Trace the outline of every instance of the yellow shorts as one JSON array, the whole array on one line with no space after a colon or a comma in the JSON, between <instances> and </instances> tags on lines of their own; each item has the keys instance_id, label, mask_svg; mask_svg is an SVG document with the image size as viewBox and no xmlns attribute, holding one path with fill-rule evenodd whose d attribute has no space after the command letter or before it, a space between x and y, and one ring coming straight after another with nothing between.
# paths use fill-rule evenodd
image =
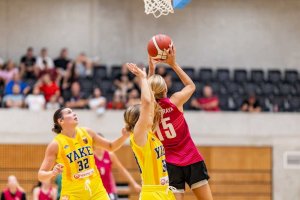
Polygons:
<instances>
[{"instance_id":1,"label":"yellow shorts","mask_svg":"<svg viewBox=\"0 0 300 200\"><path fill-rule=\"evenodd\" d=\"M168 186L158 185L143 185L142 187L142 191L141 191L139 200L175 200L175 197L173 193L169 188Z\"/></svg>"}]
</instances>

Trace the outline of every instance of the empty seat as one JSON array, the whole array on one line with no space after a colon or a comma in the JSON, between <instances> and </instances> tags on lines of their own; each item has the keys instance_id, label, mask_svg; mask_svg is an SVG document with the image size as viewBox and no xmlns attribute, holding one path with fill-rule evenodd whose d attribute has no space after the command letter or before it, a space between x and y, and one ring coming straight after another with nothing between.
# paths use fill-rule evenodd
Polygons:
<instances>
[{"instance_id":1,"label":"empty seat","mask_svg":"<svg viewBox=\"0 0 300 200\"><path fill-rule=\"evenodd\" d=\"M78 79L78 80L81 87L81 91L85 93L84 94L88 96L92 94L93 90L93 81L91 79L87 78L82 78Z\"/></svg>"},{"instance_id":2,"label":"empty seat","mask_svg":"<svg viewBox=\"0 0 300 200\"><path fill-rule=\"evenodd\" d=\"M299 78L298 71L294 70L287 70L286 69L284 78L285 82L289 83L294 84L297 82L298 82Z\"/></svg>"},{"instance_id":3,"label":"empty seat","mask_svg":"<svg viewBox=\"0 0 300 200\"><path fill-rule=\"evenodd\" d=\"M172 94L175 92L177 92L181 90L184 86L181 81L174 81L172 84L171 88L170 89L169 93Z\"/></svg>"},{"instance_id":4,"label":"empty seat","mask_svg":"<svg viewBox=\"0 0 300 200\"><path fill-rule=\"evenodd\" d=\"M96 79L107 79L107 70L106 66L102 65L103 66L95 66L93 69L93 78Z\"/></svg>"},{"instance_id":5,"label":"empty seat","mask_svg":"<svg viewBox=\"0 0 300 200\"><path fill-rule=\"evenodd\" d=\"M229 105L229 97L226 95L222 95L220 96L219 97L219 106L222 111L228 111L230 110Z\"/></svg>"},{"instance_id":6,"label":"empty seat","mask_svg":"<svg viewBox=\"0 0 300 200\"><path fill-rule=\"evenodd\" d=\"M289 96L294 95L295 93L295 91L293 89L292 85L291 85L287 83L283 83L279 84L279 91L280 95L288 97L286 96Z\"/></svg>"},{"instance_id":7,"label":"empty seat","mask_svg":"<svg viewBox=\"0 0 300 200\"><path fill-rule=\"evenodd\" d=\"M185 72L192 80L196 80L196 78L197 78L195 73L195 69L191 67L184 67L182 68Z\"/></svg>"},{"instance_id":8,"label":"empty seat","mask_svg":"<svg viewBox=\"0 0 300 200\"><path fill-rule=\"evenodd\" d=\"M230 73L228 69L218 69L216 72L216 76L215 80L219 82L226 82L230 81Z\"/></svg>"},{"instance_id":9,"label":"empty seat","mask_svg":"<svg viewBox=\"0 0 300 200\"><path fill-rule=\"evenodd\" d=\"M280 83L282 79L281 76L281 72L278 70L269 70L268 73L268 81L274 84L276 84Z\"/></svg>"},{"instance_id":10,"label":"empty seat","mask_svg":"<svg viewBox=\"0 0 300 200\"><path fill-rule=\"evenodd\" d=\"M109 95L113 94L115 90L115 86L113 84L111 80L99 80L95 82L95 86L96 86L100 88L104 96L105 95Z\"/></svg>"},{"instance_id":11,"label":"empty seat","mask_svg":"<svg viewBox=\"0 0 300 200\"><path fill-rule=\"evenodd\" d=\"M247 82L248 80L247 71L242 69L238 69L234 70L234 81L237 82L241 83L243 82Z\"/></svg>"},{"instance_id":12,"label":"empty seat","mask_svg":"<svg viewBox=\"0 0 300 200\"><path fill-rule=\"evenodd\" d=\"M213 81L213 70L208 68L201 68L199 71L199 81L204 82L202 83L207 83Z\"/></svg>"},{"instance_id":13,"label":"empty seat","mask_svg":"<svg viewBox=\"0 0 300 200\"><path fill-rule=\"evenodd\" d=\"M110 76L113 81L120 73L121 75L121 66L117 65L115 65L111 67L111 75Z\"/></svg>"},{"instance_id":14,"label":"empty seat","mask_svg":"<svg viewBox=\"0 0 300 200\"><path fill-rule=\"evenodd\" d=\"M251 70L251 76L250 80L255 83L260 83L264 82L265 78L264 80L264 72L261 70Z\"/></svg>"},{"instance_id":15,"label":"empty seat","mask_svg":"<svg viewBox=\"0 0 300 200\"><path fill-rule=\"evenodd\" d=\"M295 112L299 112L300 110L300 98L298 97L295 97L288 99L289 106L289 110L287 111Z\"/></svg>"},{"instance_id":16,"label":"empty seat","mask_svg":"<svg viewBox=\"0 0 300 200\"><path fill-rule=\"evenodd\" d=\"M232 95L237 94L243 94L243 91L240 90L244 90L239 86L239 84L235 82L227 82L226 84L225 82L226 89L228 93L228 94Z\"/></svg>"},{"instance_id":17,"label":"empty seat","mask_svg":"<svg viewBox=\"0 0 300 200\"><path fill-rule=\"evenodd\" d=\"M279 89L274 85L270 83L264 83L260 85L262 86L261 87L263 95L266 96L279 95Z\"/></svg>"},{"instance_id":18,"label":"empty seat","mask_svg":"<svg viewBox=\"0 0 300 200\"><path fill-rule=\"evenodd\" d=\"M261 93L260 89L256 83L248 82L249 83L244 83L243 86L244 91L246 95L257 94L255 95L260 95Z\"/></svg>"}]
</instances>

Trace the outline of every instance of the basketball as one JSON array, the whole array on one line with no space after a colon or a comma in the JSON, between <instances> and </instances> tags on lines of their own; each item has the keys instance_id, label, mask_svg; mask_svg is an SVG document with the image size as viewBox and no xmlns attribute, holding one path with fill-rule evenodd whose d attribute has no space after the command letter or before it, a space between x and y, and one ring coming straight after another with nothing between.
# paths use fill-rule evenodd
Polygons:
<instances>
[{"instance_id":1,"label":"basketball","mask_svg":"<svg viewBox=\"0 0 300 200\"><path fill-rule=\"evenodd\" d=\"M167 56L170 45L173 45L172 39L168 36L163 34L160 34L153 36L148 43L147 50L148 50L148 54L155 59L159 60L163 60L167 59Z\"/></svg>"}]
</instances>

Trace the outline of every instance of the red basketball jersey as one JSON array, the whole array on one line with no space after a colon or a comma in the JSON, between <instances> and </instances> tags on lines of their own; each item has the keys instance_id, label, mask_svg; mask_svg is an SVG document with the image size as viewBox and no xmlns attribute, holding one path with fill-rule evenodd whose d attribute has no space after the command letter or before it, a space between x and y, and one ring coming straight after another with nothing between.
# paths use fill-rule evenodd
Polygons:
<instances>
[{"instance_id":1,"label":"red basketball jersey","mask_svg":"<svg viewBox=\"0 0 300 200\"><path fill-rule=\"evenodd\" d=\"M178 110L178 108L171 102L169 98L164 98L157 100L159 104L163 109L163 113L162 118L159 124L159 129L156 129L156 134L163 144L165 149L166 159L167 163L170 163L179 166L186 166L203 160L203 158L196 147L191 137L188 125L186 121L182 112Z\"/></svg>"}]
</instances>

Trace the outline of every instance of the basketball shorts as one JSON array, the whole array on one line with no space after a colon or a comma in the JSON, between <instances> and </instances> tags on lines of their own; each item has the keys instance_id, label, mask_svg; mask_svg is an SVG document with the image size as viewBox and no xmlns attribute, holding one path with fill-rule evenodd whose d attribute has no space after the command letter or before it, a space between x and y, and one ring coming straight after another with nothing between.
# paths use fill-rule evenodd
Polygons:
<instances>
[{"instance_id":1,"label":"basketball shorts","mask_svg":"<svg viewBox=\"0 0 300 200\"><path fill-rule=\"evenodd\" d=\"M173 193L169 188L169 186L157 185L143 185L142 187L142 191L141 191L139 200L175 200L175 197Z\"/></svg>"},{"instance_id":2,"label":"basketball shorts","mask_svg":"<svg viewBox=\"0 0 300 200\"><path fill-rule=\"evenodd\" d=\"M185 183L187 183L191 189L194 189L208 183L209 177L206 166L204 161L202 161L186 166L177 166L173 164L167 163L167 168L169 176L169 185L176 188L178 190L175 192L184 192L185 188Z\"/></svg>"}]
</instances>

